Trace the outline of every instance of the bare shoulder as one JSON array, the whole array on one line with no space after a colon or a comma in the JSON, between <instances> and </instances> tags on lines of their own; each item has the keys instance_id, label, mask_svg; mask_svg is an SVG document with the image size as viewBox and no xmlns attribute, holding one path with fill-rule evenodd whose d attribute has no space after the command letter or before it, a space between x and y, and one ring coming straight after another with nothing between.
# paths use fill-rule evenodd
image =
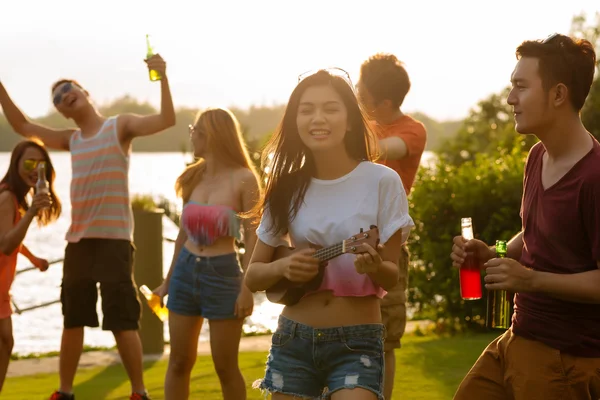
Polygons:
<instances>
[{"instance_id":1,"label":"bare shoulder","mask_svg":"<svg viewBox=\"0 0 600 400\"><path fill-rule=\"evenodd\" d=\"M118 126L122 126L130 121L135 118L139 118L141 116L136 114L130 113L123 113L118 115L117 115L113 118L116 118L117 124Z\"/></svg>"},{"instance_id":2,"label":"bare shoulder","mask_svg":"<svg viewBox=\"0 0 600 400\"><path fill-rule=\"evenodd\" d=\"M260 196L261 192L258 179L250 169L246 168L238 168L235 173L235 178L237 185L238 194L241 202L241 210L248 211L254 207ZM250 223L250 220L246 221Z\"/></svg>"},{"instance_id":3,"label":"bare shoulder","mask_svg":"<svg viewBox=\"0 0 600 400\"><path fill-rule=\"evenodd\" d=\"M130 113L124 113L118 115L114 117L116 119L117 131L119 132L123 132L125 131L127 126L133 118L139 117L137 115Z\"/></svg>"},{"instance_id":4,"label":"bare shoulder","mask_svg":"<svg viewBox=\"0 0 600 400\"><path fill-rule=\"evenodd\" d=\"M14 215L15 211L15 207L13 198L13 194L8 190L3 190L0 194L0 214L5 215Z\"/></svg>"},{"instance_id":5,"label":"bare shoulder","mask_svg":"<svg viewBox=\"0 0 600 400\"><path fill-rule=\"evenodd\" d=\"M256 187L258 184L258 179L250 169L241 167L235 170L234 173L234 178L237 183L244 187Z\"/></svg>"},{"instance_id":6,"label":"bare shoulder","mask_svg":"<svg viewBox=\"0 0 600 400\"><path fill-rule=\"evenodd\" d=\"M116 118L116 126L118 134L124 138L125 138L130 134L132 123L144 117L138 114L130 113L122 113L111 118Z\"/></svg>"},{"instance_id":7,"label":"bare shoulder","mask_svg":"<svg viewBox=\"0 0 600 400\"><path fill-rule=\"evenodd\" d=\"M0 206L5 205L3 204L8 203L12 206L13 204L13 199L12 201L13 195L9 190L3 190L1 191L0 192Z\"/></svg>"}]
</instances>

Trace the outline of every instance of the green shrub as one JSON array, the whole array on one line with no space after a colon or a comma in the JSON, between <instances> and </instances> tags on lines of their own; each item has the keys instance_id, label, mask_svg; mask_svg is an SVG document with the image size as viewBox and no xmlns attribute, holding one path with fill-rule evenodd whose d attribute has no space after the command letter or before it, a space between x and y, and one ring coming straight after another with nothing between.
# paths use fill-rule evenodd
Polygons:
<instances>
[{"instance_id":1,"label":"green shrub","mask_svg":"<svg viewBox=\"0 0 600 400\"><path fill-rule=\"evenodd\" d=\"M149 195L136 194L132 196L131 203L133 209L148 211L153 211L157 209L157 205L153 197Z\"/></svg>"},{"instance_id":2,"label":"green shrub","mask_svg":"<svg viewBox=\"0 0 600 400\"><path fill-rule=\"evenodd\" d=\"M450 256L453 237L460 234L460 218L472 217L476 237L492 245L496 239L509 239L522 228L519 215L522 192L523 168L531 142L522 137L515 137L512 146L492 153L477 153L474 158L459 165L455 165L441 158L433 168L421 168L410 201L411 213L416 225L409 241L409 247L412 254L409 291L409 301L414 308L416 317L430 318L436 321L444 321L447 330L454 331L469 327L481 327L485 319L485 288L482 300L464 302L460 296L458 270L452 267Z\"/></svg>"}]
</instances>

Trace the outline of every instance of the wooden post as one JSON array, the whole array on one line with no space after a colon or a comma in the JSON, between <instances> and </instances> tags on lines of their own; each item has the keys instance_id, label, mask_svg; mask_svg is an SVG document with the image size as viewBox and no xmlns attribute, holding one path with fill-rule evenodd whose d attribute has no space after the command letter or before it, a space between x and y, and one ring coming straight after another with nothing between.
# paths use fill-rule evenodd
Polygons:
<instances>
[{"instance_id":1,"label":"wooden post","mask_svg":"<svg viewBox=\"0 0 600 400\"><path fill-rule=\"evenodd\" d=\"M162 218L165 211L161 209L147 210L133 207L134 221L134 243L136 247L134 266L134 278L138 288L143 285L147 285L152 290L158 286L163 281L163 233ZM144 354L164 354L164 324L151 310L142 294L138 292L142 303L142 313L140 335Z\"/></svg>"}]
</instances>

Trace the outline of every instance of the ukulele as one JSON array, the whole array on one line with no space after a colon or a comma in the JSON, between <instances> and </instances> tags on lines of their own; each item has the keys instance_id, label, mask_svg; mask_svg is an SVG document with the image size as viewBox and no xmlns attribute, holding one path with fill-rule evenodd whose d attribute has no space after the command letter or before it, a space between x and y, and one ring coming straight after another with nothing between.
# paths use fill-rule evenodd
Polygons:
<instances>
[{"instance_id":1,"label":"ukulele","mask_svg":"<svg viewBox=\"0 0 600 400\"><path fill-rule=\"evenodd\" d=\"M358 254L367 252L358 246L363 243L367 243L375 250L380 240L377 226L371 225L370 230L363 232L362 227L359 233L354 235L347 239L333 245L324 248L311 244L310 247L318 250L312 255L320 261L318 274L314 278L307 282L293 282L284 277L275 284L266 290L267 299L272 302L289 306L296 304L307 292L315 290L319 288L323 279L326 262L339 256L346 253ZM275 251L273 261L286 257L294 253L297 249L284 246L278 246Z\"/></svg>"}]
</instances>

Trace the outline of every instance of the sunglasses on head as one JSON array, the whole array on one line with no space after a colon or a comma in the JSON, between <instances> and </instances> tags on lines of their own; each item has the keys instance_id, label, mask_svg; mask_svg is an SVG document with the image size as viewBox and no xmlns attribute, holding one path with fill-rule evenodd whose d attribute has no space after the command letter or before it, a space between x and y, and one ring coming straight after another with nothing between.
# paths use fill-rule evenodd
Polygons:
<instances>
[{"instance_id":1,"label":"sunglasses on head","mask_svg":"<svg viewBox=\"0 0 600 400\"><path fill-rule=\"evenodd\" d=\"M73 85L71 82L67 82L62 85L62 86L59 91L56 92L53 98L53 102L56 107L62 100L63 95L68 93L69 92L73 89Z\"/></svg>"},{"instance_id":2,"label":"sunglasses on head","mask_svg":"<svg viewBox=\"0 0 600 400\"><path fill-rule=\"evenodd\" d=\"M36 169L41 163L45 163L45 161L41 160L40 160L27 159L23 161L23 165L24 169L28 172L30 172Z\"/></svg>"},{"instance_id":3,"label":"sunglasses on head","mask_svg":"<svg viewBox=\"0 0 600 400\"><path fill-rule=\"evenodd\" d=\"M303 73L298 76L298 83L299 83L306 78L317 73L317 72L324 71L328 72L331 75L343 78L353 89L354 86L351 80L348 72L341 68L337 67L328 67L330 68L325 68L317 70L310 70Z\"/></svg>"},{"instance_id":4,"label":"sunglasses on head","mask_svg":"<svg viewBox=\"0 0 600 400\"><path fill-rule=\"evenodd\" d=\"M548 43L550 42L557 37L561 35L559 33L555 33L550 35L549 36L541 42L544 44Z\"/></svg>"}]
</instances>

